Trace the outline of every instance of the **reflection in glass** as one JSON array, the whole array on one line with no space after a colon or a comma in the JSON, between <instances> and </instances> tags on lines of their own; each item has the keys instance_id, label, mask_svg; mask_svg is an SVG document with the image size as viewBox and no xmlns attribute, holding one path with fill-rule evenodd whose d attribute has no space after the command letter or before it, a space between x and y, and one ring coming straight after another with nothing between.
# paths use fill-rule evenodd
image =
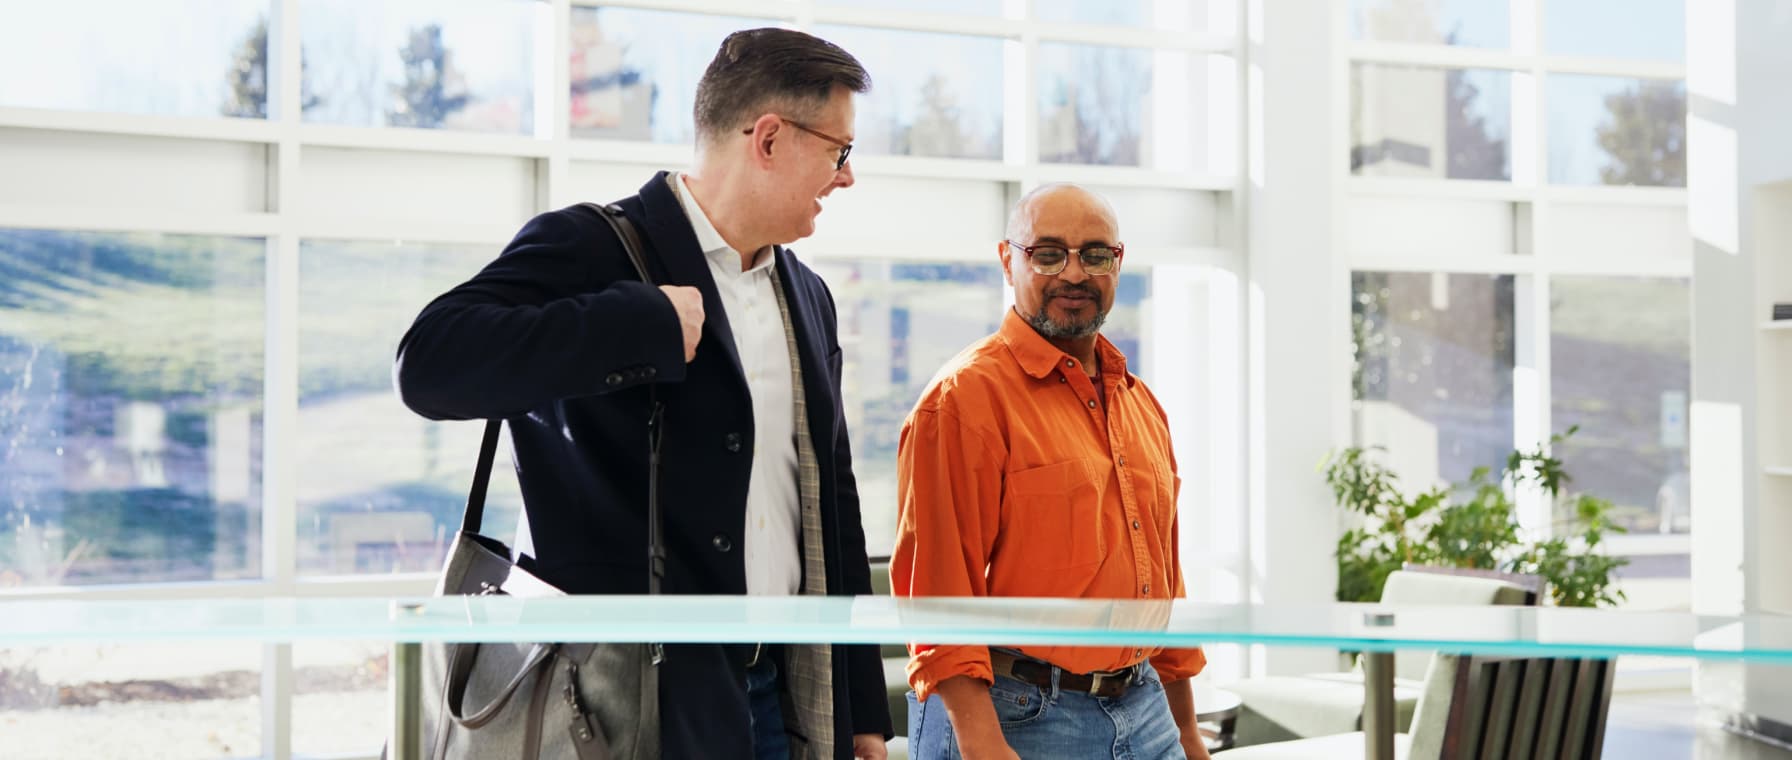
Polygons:
<instances>
[{"instance_id":1,"label":"reflection in glass","mask_svg":"<svg viewBox=\"0 0 1792 760\"><path fill-rule=\"evenodd\" d=\"M725 37L734 31L778 25L769 20L623 8L573 8L571 18L570 75L571 88L570 133L575 137L641 140L659 143L694 143L693 115L696 86Z\"/></svg>"},{"instance_id":2,"label":"reflection in glass","mask_svg":"<svg viewBox=\"0 0 1792 760\"><path fill-rule=\"evenodd\" d=\"M1511 132L1510 73L1470 69L1447 69L1358 63L1352 67L1351 170L1355 175L1488 180L1511 180L1510 136Z\"/></svg>"},{"instance_id":3,"label":"reflection in glass","mask_svg":"<svg viewBox=\"0 0 1792 760\"><path fill-rule=\"evenodd\" d=\"M305 87L319 102L303 113L305 122L366 126L388 126L533 135L536 128L535 70L536 32L549 13L546 4L524 0L391 0L374 4L353 0L301 0Z\"/></svg>"},{"instance_id":4,"label":"reflection in glass","mask_svg":"<svg viewBox=\"0 0 1792 760\"><path fill-rule=\"evenodd\" d=\"M1638 185L1680 187L1686 186L1686 126L1687 100L1684 82L1580 75L1552 75L1548 76L1550 182L1564 184Z\"/></svg>"},{"instance_id":5,"label":"reflection in glass","mask_svg":"<svg viewBox=\"0 0 1792 760\"><path fill-rule=\"evenodd\" d=\"M1557 55L1623 58L1668 61L1684 61L1687 5L1683 0L1542 0L1546 33L1546 52Z\"/></svg>"},{"instance_id":6,"label":"reflection in glass","mask_svg":"<svg viewBox=\"0 0 1792 760\"><path fill-rule=\"evenodd\" d=\"M493 256L486 247L306 240L301 244L299 308L299 402L297 453L298 566L302 573L341 574L433 571L439 568L447 545L460 523L482 433L480 422L431 422L405 408L391 388L391 369L396 345L422 307L437 295L472 275ZM507 455L494 464L483 533L506 540L517 523L521 500Z\"/></svg>"},{"instance_id":7,"label":"reflection in glass","mask_svg":"<svg viewBox=\"0 0 1792 760\"><path fill-rule=\"evenodd\" d=\"M257 239L0 229L0 587L231 579L259 576L265 243Z\"/></svg>"},{"instance_id":8,"label":"reflection in glass","mask_svg":"<svg viewBox=\"0 0 1792 760\"><path fill-rule=\"evenodd\" d=\"M0 649L0 726L4 726L6 758L240 758L261 756L261 647L251 640L197 643L71 644Z\"/></svg>"},{"instance_id":9,"label":"reflection in glass","mask_svg":"<svg viewBox=\"0 0 1792 760\"><path fill-rule=\"evenodd\" d=\"M1356 446L1385 446L1388 464L1406 486L1419 489L1449 482L1466 482L1475 467L1487 466L1497 472L1513 448L1514 278L1509 275L1490 276L1435 273L1352 272L1353 406Z\"/></svg>"},{"instance_id":10,"label":"reflection in glass","mask_svg":"<svg viewBox=\"0 0 1792 760\"><path fill-rule=\"evenodd\" d=\"M872 76L873 90L857 99L855 153L994 159L1002 159L1003 123L1003 48L999 39L834 26L817 27L815 34L842 46L860 60Z\"/></svg>"},{"instance_id":11,"label":"reflection in glass","mask_svg":"<svg viewBox=\"0 0 1792 760\"><path fill-rule=\"evenodd\" d=\"M1354 0L1350 0L1349 19L1351 38L1356 40L1447 45L1486 48L1506 48L1510 46L1511 12L1508 0Z\"/></svg>"},{"instance_id":12,"label":"reflection in glass","mask_svg":"<svg viewBox=\"0 0 1792 760\"><path fill-rule=\"evenodd\" d=\"M112 112L183 117L232 116L259 118L265 116L268 0L164 0L152 3L101 0L75 3L31 2L10 3L0 32L0 106Z\"/></svg>"},{"instance_id":13,"label":"reflection in glass","mask_svg":"<svg viewBox=\"0 0 1792 760\"><path fill-rule=\"evenodd\" d=\"M964 348L996 331L1004 314L1004 281L999 264L931 263L813 258L808 261L828 282L839 310L839 329L844 362L842 384L868 552L873 556L888 556L894 544L896 525L896 453L901 426L934 374ZM1122 269L1114 306L1102 331L1128 358L1128 370L1140 375L1147 358L1141 354L1141 307L1149 292L1148 269Z\"/></svg>"},{"instance_id":14,"label":"reflection in glass","mask_svg":"<svg viewBox=\"0 0 1792 760\"><path fill-rule=\"evenodd\" d=\"M1578 425L1580 431L1554 451L1574 478L1574 488L1614 502L1613 520L1634 532L1684 533L1690 530L1688 429L1691 323L1690 283L1684 279L1557 276L1551 279L1551 426L1559 430Z\"/></svg>"}]
</instances>

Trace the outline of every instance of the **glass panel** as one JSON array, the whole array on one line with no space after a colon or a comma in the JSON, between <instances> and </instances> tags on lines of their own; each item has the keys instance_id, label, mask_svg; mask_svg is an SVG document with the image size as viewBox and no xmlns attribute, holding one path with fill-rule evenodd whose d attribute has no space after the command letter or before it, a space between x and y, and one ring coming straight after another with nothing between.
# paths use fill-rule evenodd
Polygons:
<instances>
[{"instance_id":1,"label":"glass panel","mask_svg":"<svg viewBox=\"0 0 1792 760\"><path fill-rule=\"evenodd\" d=\"M1352 69L1351 170L1354 175L1490 180L1511 180L1510 136L1511 132L1510 73L1488 70L1431 68L1357 63Z\"/></svg>"},{"instance_id":2,"label":"glass panel","mask_svg":"<svg viewBox=\"0 0 1792 760\"><path fill-rule=\"evenodd\" d=\"M391 372L395 348L417 313L435 296L469 277L494 256L486 247L307 240L300 245L299 394L296 497L298 516L297 562L300 572L329 574L423 572L439 570L448 541L459 528L484 426L476 422L433 422L405 409L392 389ZM494 467L485 520L487 534L505 540L517 524L521 500L507 446Z\"/></svg>"},{"instance_id":3,"label":"glass panel","mask_svg":"<svg viewBox=\"0 0 1792 760\"><path fill-rule=\"evenodd\" d=\"M1686 130L1687 98L1684 82L1577 75L1553 75L1548 76L1550 182L1567 184L1643 185L1681 187L1686 186Z\"/></svg>"},{"instance_id":4,"label":"glass panel","mask_svg":"<svg viewBox=\"0 0 1792 760\"><path fill-rule=\"evenodd\" d=\"M0 649L0 719L7 758L235 758L261 756L261 646L251 641L198 643L78 644Z\"/></svg>"},{"instance_id":5,"label":"glass panel","mask_svg":"<svg viewBox=\"0 0 1792 760\"><path fill-rule=\"evenodd\" d=\"M218 116L265 117L268 0L166 0L154 3L104 0L78 3L9 2L8 22L0 26L0 106L117 112L150 115L196 117Z\"/></svg>"},{"instance_id":6,"label":"glass panel","mask_svg":"<svg viewBox=\"0 0 1792 760\"><path fill-rule=\"evenodd\" d=\"M292 645L292 740L294 757L331 758L360 757L383 745L388 738L391 704L387 680L390 643L375 641L323 641L303 641Z\"/></svg>"},{"instance_id":7,"label":"glass panel","mask_svg":"<svg viewBox=\"0 0 1792 760\"><path fill-rule=\"evenodd\" d=\"M1353 408L1356 445L1386 447L1386 461L1407 488L1422 489L1437 484L1465 482L1476 467L1487 466L1497 472L1513 449L1514 279L1511 275L1356 272L1352 273Z\"/></svg>"},{"instance_id":8,"label":"glass panel","mask_svg":"<svg viewBox=\"0 0 1792 760\"><path fill-rule=\"evenodd\" d=\"M257 239L0 229L0 587L230 579L259 576L264 318L264 242Z\"/></svg>"},{"instance_id":9,"label":"glass panel","mask_svg":"<svg viewBox=\"0 0 1792 760\"><path fill-rule=\"evenodd\" d=\"M534 31L546 25L550 12L547 4L530 0L390 0L373 4L360 0L300 0L307 91L317 103L304 112L304 121L359 126L387 126L523 134L536 133L535 54L539 44Z\"/></svg>"},{"instance_id":10,"label":"glass panel","mask_svg":"<svg viewBox=\"0 0 1792 760\"><path fill-rule=\"evenodd\" d=\"M1487 48L1508 48L1511 43L1511 10L1507 0L1350 0L1349 19L1351 38L1357 40L1448 45Z\"/></svg>"},{"instance_id":11,"label":"glass panel","mask_svg":"<svg viewBox=\"0 0 1792 760\"><path fill-rule=\"evenodd\" d=\"M386 641L650 641L700 637L714 642L893 643L912 641L1025 644L1196 646L1225 642L1374 650L1447 648L1456 652L1572 656L1660 655L1792 664L1792 616L1769 614L1720 616L1547 607L1332 604L1245 605L1174 601L1014 598L937 598L757 596L661 597L594 595L547 598L488 595L396 601L378 598L292 598L65 602L36 600L7 602L10 615L0 617L0 644L12 646L77 636L283 641L350 638Z\"/></svg>"},{"instance_id":12,"label":"glass panel","mask_svg":"<svg viewBox=\"0 0 1792 760\"><path fill-rule=\"evenodd\" d=\"M820 5L900 11L987 16L999 16L1003 14L1004 0L817 0Z\"/></svg>"},{"instance_id":13,"label":"glass panel","mask_svg":"<svg viewBox=\"0 0 1792 760\"><path fill-rule=\"evenodd\" d=\"M1004 282L999 264L915 263L890 261L814 258L809 263L827 280L837 302L844 367L841 381L868 551L872 556L888 556L894 546L896 525L896 457L900 428L936 371L965 347L997 331L1004 314ZM1129 357L1129 367L1136 372L1145 360L1141 350L1141 306L1149 291L1148 270L1123 271L1104 334Z\"/></svg>"},{"instance_id":14,"label":"glass panel","mask_svg":"<svg viewBox=\"0 0 1792 760\"><path fill-rule=\"evenodd\" d=\"M1209 13L1207 0L1191 0L1187 2L1157 2L1153 0L1034 0L1033 11L1039 20L1051 22L1112 25L1142 27L1173 31L1190 31L1200 26L1200 21Z\"/></svg>"},{"instance_id":15,"label":"glass panel","mask_svg":"<svg viewBox=\"0 0 1792 760\"><path fill-rule=\"evenodd\" d=\"M840 45L857 57L871 74L873 89L857 101L855 153L972 158L1001 160L1003 145L1003 47L1000 39L870 29L859 27L821 26L814 33Z\"/></svg>"},{"instance_id":16,"label":"glass panel","mask_svg":"<svg viewBox=\"0 0 1792 760\"><path fill-rule=\"evenodd\" d=\"M1542 0L1545 7L1546 49L1550 54L1678 61L1685 59L1686 6L1683 0Z\"/></svg>"},{"instance_id":17,"label":"glass panel","mask_svg":"<svg viewBox=\"0 0 1792 760\"><path fill-rule=\"evenodd\" d=\"M1168 172L1205 169L1207 102L1197 95L1197 86L1208 84L1209 58L1175 52L1061 43L1040 43L1038 64L1039 160L1045 162L1147 167Z\"/></svg>"},{"instance_id":18,"label":"glass panel","mask_svg":"<svg viewBox=\"0 0 1792 760\"><path fill-rule=\"evenodd\" d=\"M779 25L764 19L715 16L626 8L573 8L571 18L571 134L575 137L645 140L660 143L694 143L693 109L696 86L726 36L734 31Z\"/></svg>"},{"instance_id":19,"label":"glass panel","mask_svg":"<svg viewBox=\"0 0 1792 760\"><path fill-rule=\"evenodd\" d=\"M1581 430L1554 451L1573 478L1574 488L1612 501L1615 521L1636 533L1684 533L1690 530L1688 434L1691 312L1689 280L1673 279L1556 276L1551 281L1552 426L1560 431L1577 424Z\"/></svg>"}]
</instances>

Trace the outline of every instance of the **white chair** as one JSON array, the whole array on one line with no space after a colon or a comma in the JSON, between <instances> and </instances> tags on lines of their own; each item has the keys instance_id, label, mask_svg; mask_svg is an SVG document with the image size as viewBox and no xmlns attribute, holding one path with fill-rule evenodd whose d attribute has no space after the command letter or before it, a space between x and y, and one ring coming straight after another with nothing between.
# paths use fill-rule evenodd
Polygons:
<instances>
[{"instance_id":1,"label":"white chair","mask_svg":"<svg viewBox=\"0 0 1792 760\"><path fill-rule=\"evenodd\" d=\"M1351 671L1251 678L1222 686L1240 697L1243 703L1236 723L1235 747L1338 734L1360 730L1364 691L1360 667ZM1534 576L1414 566L1390 574L1382 594L1383 603L1405 605L1443 605L1534 604L1541 581ZM1424 651L1401 651L1395 655L1395 730L1406 731L1411 722L1421 694L1432 653Z\"/></svg>"}]
</instances>

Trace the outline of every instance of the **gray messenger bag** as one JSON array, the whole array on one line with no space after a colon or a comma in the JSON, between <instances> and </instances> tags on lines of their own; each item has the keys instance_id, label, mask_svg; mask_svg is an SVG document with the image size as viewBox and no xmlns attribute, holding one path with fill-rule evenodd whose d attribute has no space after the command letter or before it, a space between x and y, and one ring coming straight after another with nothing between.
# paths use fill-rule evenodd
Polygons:
<instances>
[{"instance_id":1,"label":"gray messenger bag","mask_svg":"<svg viewBox=\"0 0 1792 760\"><path fill-rule=\"evenodd\" d=\"M659 644L607 643L440 643L424 645L422 676L422 738L427 756L435 760L483 760L494 758L565 760L654 760L659 757L658 665L664 655ZM509 546L480 534L486 491L498 439L500 420L489 420L463 521L448 555L436 595L535 594L563 593L517 565ZM651 410L646 435L649 448L648 515L649 594L659 594L664 567L664 550L658 498L662 406L649 385ZM612 226L643 281L652 283L634 227L616 207L591 204Z\"/></svg>"}]
</instances>

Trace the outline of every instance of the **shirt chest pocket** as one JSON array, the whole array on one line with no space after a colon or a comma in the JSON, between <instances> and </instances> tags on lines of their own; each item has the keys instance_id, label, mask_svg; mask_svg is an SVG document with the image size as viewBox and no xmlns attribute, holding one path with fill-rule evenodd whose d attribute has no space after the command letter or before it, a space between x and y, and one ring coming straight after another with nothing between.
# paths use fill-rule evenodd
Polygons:
<instances>
[{"instance_id":1,"label":"shirt chest pocket","mask_svg":"<svg viewBox=\"0 0 1792 760\"><path fill-rule=\"evenodd\" d=\"M1097 480L1086 461L1077 459L1012 472L1007 475L1003 511L1003 533L1010 535L1028 565L1043 570L1083 567L1099 563L1103 557L1104 539L1101 521L1104 482Z\"/></svg>"}]
</instances>

